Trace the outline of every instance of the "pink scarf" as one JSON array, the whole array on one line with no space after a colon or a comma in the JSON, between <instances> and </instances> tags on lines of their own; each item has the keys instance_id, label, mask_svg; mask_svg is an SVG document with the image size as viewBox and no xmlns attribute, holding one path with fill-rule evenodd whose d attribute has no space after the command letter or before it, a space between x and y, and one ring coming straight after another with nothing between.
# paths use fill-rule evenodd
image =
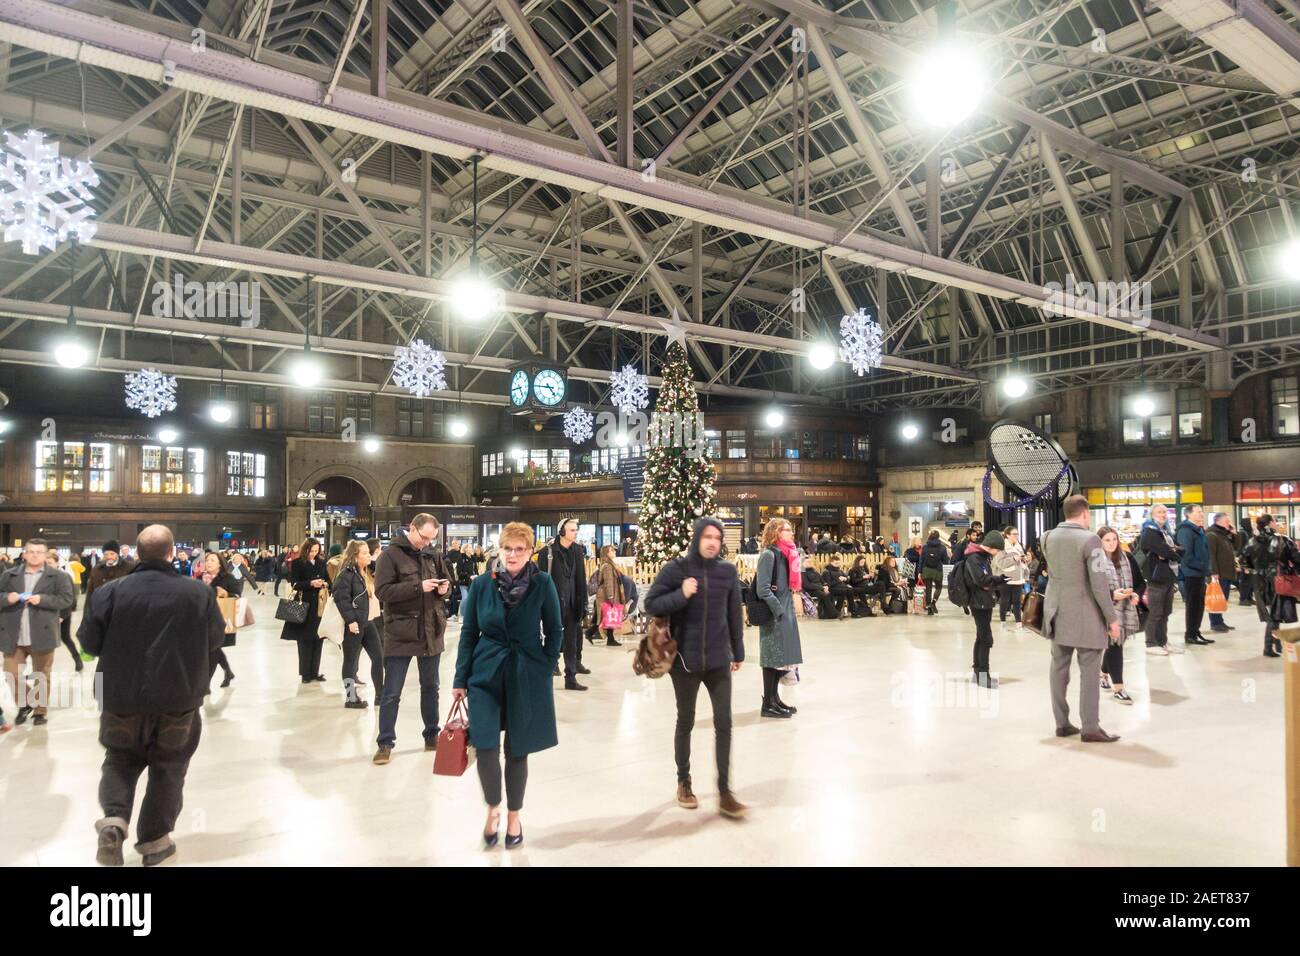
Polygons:
<instances>
[{"instance_id":1,"label":"pink scarf","mask_svg":"<svg viewBox=\"0 0 1300 956\"><path fill-rule=\"evenodd\" d=\"M779 539L776 543L778 548L786 558L789 566L789 586L791 590L797 592L802 590L801 571L801 558L793 542L788 543Z\"/></svg>"}]
</instances>

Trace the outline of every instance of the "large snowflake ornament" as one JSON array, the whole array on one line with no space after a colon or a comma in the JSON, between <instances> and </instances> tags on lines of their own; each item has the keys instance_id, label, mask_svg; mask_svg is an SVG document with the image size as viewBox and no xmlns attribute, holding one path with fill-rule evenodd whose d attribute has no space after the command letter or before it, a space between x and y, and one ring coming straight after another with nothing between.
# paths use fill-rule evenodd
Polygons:
<instances>
[{"instance_id":1,"label":"large snowflake ornament","mask_svg":"<svg viewBox=\"0 0 1300 956\"><path fill-rule=\"evenodd\" d=\"M407 345L397 347L394 354L393 381L397 386L408 389L415 397L427 397L435 391L447 390L445 370L446 362L444 354L417 338Z\"/></svg>"},{"instance_id":2,"label":"large snowflake ornament","mask_svg":"<svg viewBox=\"0 0 1300 956\"><path fill-rule=\"evenodd\" d=\"M872 319L864 308L860 308L855 314L842 316L840 327L840 359L851 366L858 375L862 375L872 368L878 368L882 365L883 331L880 325Z\"/></svg>"},{"instance_id":3,"label":"large snowflake ornament","mask_svg":"<svg viewBox=\"0 0 1300 956\"><path fill-rule=\"evenodd\" d=\"M623 412L628 414L645 409L649 404L648 381L646 376L639 373L633 365L625 365L622 370L615 370L610 377L611 388L610 401Z\"/></svg>"},{"instance_id":4,"label":"large snowflake ornament","mask_svg":"<svg viewBox=\"0 0 1300 956\"><path fill-rule=\"evenodd\" d=\"M575 444L580 445L589 440L594 434L594 416L587 410L580 406L574 406L563 416L563 428L565 436Z\"/></svg>"},{"instance_id":5,"label":"large snowflake ornament","mask_svg":"<svg viewBox=\"0 0 1300 956\"><path fill-rule=\"evenodd\" d=\"M99 185L99 178L89 163L59 157L58 141L46 143L44 133L29 129L22 138L7 132L0 158L0 186L9 187L0 193L0 223L4 228L4 241L21 241L24 253L35 256L43 249L53 250L59 242L71 236L85 243L95 234L94 209L88 205L95 198L88 187Z\"/></svg>"},{"instance_id":6,"label":"large snowflake ornament","mask_svg":"<svg viewBox=\"0 0 1300 956\"><path fill-rule=\"evenodd\" d=\"M144 368L137 372L127 373L125 377L125 401L128 408L139 411L149 418L155 418L166 412L173 411L177 407L176 396L177 380L175 376L168 375L155 368Z\"/></svg>"}]
</instances>

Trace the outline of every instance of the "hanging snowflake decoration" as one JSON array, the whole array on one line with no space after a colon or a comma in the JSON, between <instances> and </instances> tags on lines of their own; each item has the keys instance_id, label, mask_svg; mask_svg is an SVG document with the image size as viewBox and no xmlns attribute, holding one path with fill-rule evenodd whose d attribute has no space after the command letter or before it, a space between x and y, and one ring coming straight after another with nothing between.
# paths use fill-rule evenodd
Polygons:
<instances>
[{"instance_id":1,"label":"hanging snowflake decoration","mask_svg":"<svg viewBox=\"0 0 1300 956\"><path fill-rule=\"evenodd\" d=\"M851 366L858 375L862 375L872 368L878 368L882 365L883 331L880 325L872 319L864 308L860 308L855 314L842 316L840 327L841 337L840 359Z\"/></svg>"},{"instance_id":2,"label":"hanging snowflake decoration","mask_svg":"<svg viewBox=\"0 0 1300 956\"><path fill-rule=\"evenodd\" d=\"M99 178L89 163L59 157L58 141L46 143L44 133L29 129L22 138L7 132L0 158L0 186L9 187L0 194L0 223L4 228L4 241L21 241L24 253L35 256L43 249L52 250L70 236L85 243L95 234L94 209L88 205L95 198L88 187L99 185Z\"/></svg>"},{"instance_id":3,"label":"hanging snowflake decoration","mask_svg":"<svg viewBox=\"0 0 1300 956\"><path fill-rule=\"evenodd\" d=\"M125 401L128 408L139 411L149 418L155 418L166 412L173 411L177 407L176 396L177 380L175 376L168 375L155 368L144 368L137 372L127 373L125 377Z\"/></svg>"},{"instance_id":4,"label":"hanging snowflake decoration","mask_svg":"<svg viewBox=\"0 0 1300 956\"><path fill-rule=\"evenodd\" d=\"M393 381L397 386L408 389L415 397L427 397L435 391L447 390L445 370L446 361L443 353L434 349L418 338L408 345L396 347L394 355Z\"/></svg>"},{"instance_id":5,"label":"hanging snowflake decoration","mask_svg":"<svg viewBox=\"0 0 1300 956\"><path fill-rule=\"evenodd\" d=\"M616 370L610 375L611 390L610 401L626 415L645 409L649 404L648 381L646 376L637 372L634 366L628 364L620 371Z\"/></svg>"},{"instance_id":6,"label":"hanging snowflake decoration","mask_svg":"<svg viewBox=\"0 0 1300 956\"><path fill-rule=\"evenodd\" d=\"M587 410L580 406L574 406L563 416L563 428L565 436L575 444L580 445L589 440L594 434L594 416Z\"/></svg>"}]
</instances>

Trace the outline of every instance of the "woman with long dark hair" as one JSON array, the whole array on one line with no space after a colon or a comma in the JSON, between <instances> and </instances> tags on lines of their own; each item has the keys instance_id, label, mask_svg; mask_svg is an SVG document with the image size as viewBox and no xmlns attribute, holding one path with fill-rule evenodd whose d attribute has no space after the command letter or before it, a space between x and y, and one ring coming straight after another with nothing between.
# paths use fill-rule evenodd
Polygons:
<instances>
[{"instance_id":1,"label":"woman with long dark hair","mask_svg":"<svg viewBox=\"0 0 1300 956\"><path fill-rule=\"evenodd\" d=\"M345 624L343 647L342 677L347 698L344 706L349 709L366 709L367 703L356 692L359 661L362 648L366 651L369 661L374 692L377 696L383 688L383 657L382 644L376 622L382 614L374 589L371 552L367 541L351 540L343 552L341 565L333 583L332 597Z\"/></svg>"},{"instance_id":2,"label":"woman with long dark hair","mask_svg":"<svg viewBox=\"0 0 1300 956\"><path fill-rule=\"evenodd\" d=\"M309 537L300 546L298 557L290 565L289 580L294 599L307 605L307 616L301 624L286 621L282 630L282 639L295 641L298 646L299 672L302 684L325 681L325 675L320 673L321 643L319 628L321 617L321 602L319 596L323 590L328 592L328 573L320 541Z\"/></svg>"},{"instance_id":3,"label":"woman with long dark hair","mask_svg":"<svg viewBox=\"0 0 1300 956\"><path fill-rule=\"evenodd\" d=\"M874 573L868 565L866 555L858 555L849 571L849 585L851 590L850 613L852 617L875 616L871 605L871 600L877 593L874 581Z\"/></svg>"},{"instance_id":4,"label":"woman with long dark hair","mask_svg":"<svg viewBox=\"0 0 1300 956\"><path fill-rule=\"evenodd\" d=\"M1113 699L1122 704L1130 705L1134 702L1124 689L1123 668L1123 646L1126 639L1141 629L1137 608L1146 585L1136 561L1121 545L1118 532L1112 528L1104 526L1097 531L1107 559L1105 566L1113 604L1121 628L1118 638L1112 637L1104 653L1100 674L1101 689L1113 691Z\"/></svg>"},{"instance_id":5,"label":"woman with long dark hair","mask_svg":"<svg viewBox=\"0 0 1300 956\"><path fill-rule=\"evenodd\" d=\"M215 590L218 597L229 597L238 599L242 594L243 582L232 573L229 565L222 555L214 551L209 551L204 556L202 564L201 580ZM220 686L224 688L229 686L235 676L225 655L225 648L235 646L236 641L234 633L225 636L212 670L214 676L217 665L224 671L224 677Z\"/></svg>"},{"instance_id":6,"label":"woman with long dark hair","mask_svg":"<svg viewBox=\"0 0 1300 956\"><path fill-rule=\"evenodd\" d=\"M604 633L607 646L618 647L623 645L616 638L614 628L599 628L603 605L609 604L621 607L626 611L627 600L622 583L622 577L615 562L616 550L613 545L607 545L600 550L598 569L598 585L595 601L595 614L598 633Z\"/></svg>"},{"instance_id":7,"label":"woman with long dark hair","mask_svg":"<svg viewBox=\"0 0 1300 956\"><path fill-rule=\"evenodd\" d=\"M500 558L490 573L475 577L464 605L453 687L453 701L468 700L470 742L476 749L477 768L488 812L482 838L487 849L498 842L502 791L501 734L504 729L505 770L504 779L508 813L505 846L511 850L524 842L520 818L528 775L527 755L558 745L551 672L562 652L564 630L559 598L553 580L531 560L534 538L532 528L520 522L511 522L502 529L499 544Z\"/></svg>"}]
</instances>

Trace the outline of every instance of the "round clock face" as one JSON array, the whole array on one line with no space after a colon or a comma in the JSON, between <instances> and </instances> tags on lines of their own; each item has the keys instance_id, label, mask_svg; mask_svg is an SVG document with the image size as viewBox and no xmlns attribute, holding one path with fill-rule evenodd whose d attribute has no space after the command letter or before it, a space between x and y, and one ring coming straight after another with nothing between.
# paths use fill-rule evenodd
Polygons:
<instances>
[{"instance_id":1,"label":"round clock face","mask_svg":"<svg viewBox=\"0 0 1300 956\"><path fill-rule=\"evenodd\" d=\"M522 406L527 399L529 390L529 378L526 370L520 369L512 377L510 385L510 399L513 405Z\"/></svg>"},{"instance_id":2,"label":"round clock face","mask_svg":"<svg viewBox=\"0 0 1300 956\"><path fill-rule=\"evenodd\" d=\"M539 403L548 406L556 406L565 400L565 381L563 376L557 371L553 369L542 369L536 375L533 384L534 395Z\"/></svg>"}]
</instances>

